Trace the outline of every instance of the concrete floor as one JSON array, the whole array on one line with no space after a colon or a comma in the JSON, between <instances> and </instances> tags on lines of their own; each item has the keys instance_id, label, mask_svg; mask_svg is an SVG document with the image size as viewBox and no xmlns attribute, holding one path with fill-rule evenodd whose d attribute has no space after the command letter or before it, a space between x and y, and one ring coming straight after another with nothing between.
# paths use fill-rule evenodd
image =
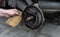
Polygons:
<instances>
[{"instance_id":1,"label":"concrete floor","mask_svg":"<svg viewBox=\"0 0 60 37\"><path fill-rule=\"evenodd\" d=\"M56 25L52 23L46 23L42 29L43 30L38 29L36 30L32 30L26 27L22 24L20 24L15 28L13 28L9 26L6 24L5 23L6 19L2 18L0 18L0 37L60 37L60 26L58 25Z\"/></svg>"}]
</instances>

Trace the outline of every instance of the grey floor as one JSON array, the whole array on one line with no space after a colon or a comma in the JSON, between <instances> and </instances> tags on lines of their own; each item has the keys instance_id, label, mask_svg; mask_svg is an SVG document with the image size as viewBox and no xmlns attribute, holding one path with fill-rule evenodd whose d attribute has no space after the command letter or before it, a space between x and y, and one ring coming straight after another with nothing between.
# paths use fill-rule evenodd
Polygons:
<instances>
[{"instance_id":1,"label":"grey floor","mask_svg":"<svg viewBox=\"0 0 60 37\"><path fill-rule=\"evenodd\" d=\"M60 37L60 26L58 25L56 25L52 23L46 23L42 29L43 30L38 29L36 30L32 30L26 27L25 26L25 25L20 23L16 28L11 28L13 27L6 25L8 24L5 24L6 19L4 18L0 18L0 37Z\"/></svg>"}]
</instances>

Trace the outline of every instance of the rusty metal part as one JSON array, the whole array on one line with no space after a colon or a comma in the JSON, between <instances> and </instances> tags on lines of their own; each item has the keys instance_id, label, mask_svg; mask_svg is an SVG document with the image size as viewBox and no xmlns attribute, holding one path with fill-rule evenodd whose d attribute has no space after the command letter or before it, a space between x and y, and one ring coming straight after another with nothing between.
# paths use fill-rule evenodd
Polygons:
<instances>
[{"instance_id":1,"label":"rusty metal part","mask_svg":"<svg viewBox=\"0 0 60 37\"><path fill-rule=\"evenodd\" d=\"M26 8L23 14L24 15L23 18L25 25L31 29L35 29L39 28L42 24L43 20L42 22L43 18L41 11L37 8L33 6L30 6Z\"/></svg>"}]
</instances>

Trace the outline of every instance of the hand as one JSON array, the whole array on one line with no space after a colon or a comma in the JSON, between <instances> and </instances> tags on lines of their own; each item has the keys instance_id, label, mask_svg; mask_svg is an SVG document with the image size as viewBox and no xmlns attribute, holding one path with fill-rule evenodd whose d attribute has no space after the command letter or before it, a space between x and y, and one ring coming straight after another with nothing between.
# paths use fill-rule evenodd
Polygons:
<instances>
[{"instance_id":1,"label":"hand","mask_svg":"<svg viewBox=\"0 0 60 37\"><path fill-rule=\"evenodd\" d=\"M0 15L2 18L2 16L6 17L15 16L13 15L18 15L18 13L17 9L11 9L7 10L3 9L0 9Z\"/></svg>"}]
</instances>

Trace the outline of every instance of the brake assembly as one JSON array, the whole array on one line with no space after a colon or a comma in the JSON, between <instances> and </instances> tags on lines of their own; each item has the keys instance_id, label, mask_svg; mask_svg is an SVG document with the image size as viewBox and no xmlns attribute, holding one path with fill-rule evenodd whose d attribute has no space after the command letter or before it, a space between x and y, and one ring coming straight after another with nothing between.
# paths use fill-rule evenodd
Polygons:
<instances>
[{"instance_id":1,"label":"brake assembly","mask_svg":"<svg viewBox=\"0 0 60 37\"><path fill-rule=\"evenodd\" d=\"M26 26L32 29L34 29L38 28L42 26L44 21L44 17L42 11L36 7L34 6L30 6L26 8L23 14L23 18Z\"/></svg>"}]
</instances>

